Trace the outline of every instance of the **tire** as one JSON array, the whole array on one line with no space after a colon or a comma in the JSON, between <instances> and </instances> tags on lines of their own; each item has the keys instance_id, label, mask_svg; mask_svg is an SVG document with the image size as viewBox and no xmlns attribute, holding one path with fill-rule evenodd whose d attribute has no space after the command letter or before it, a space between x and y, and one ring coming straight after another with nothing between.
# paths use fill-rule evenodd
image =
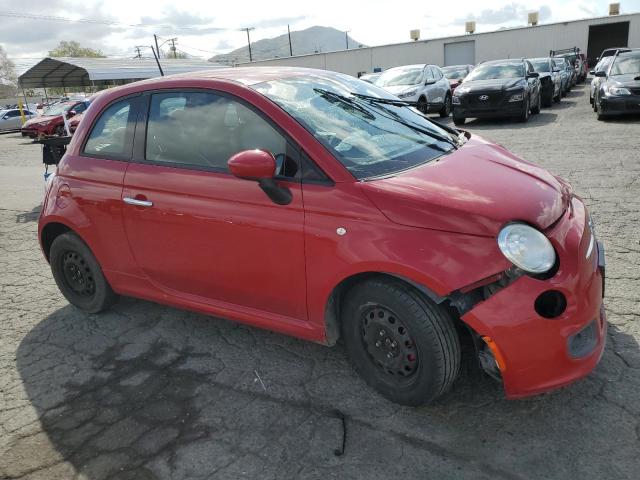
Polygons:
<instances>
[{"instance_id":1,"label":"tire","mask_svg":"<svg viewBox=\"0 0 640 480\"><path fill-rule=\"evenodd\" d=\"M596 102L595 105L596 116L598 121L602 121L606 119L606 116L603 110L602 109L600 102Z\"/></svg>"},{"instance_id":2,"label":"tire","mask_svg":"<svg viewBox=\"0 0 640 480\"><path fill-rule=\"evenodd\" d=\"M465 117L457 116L456 117L455 112L452 116L454 125L459 126L461 126L465 124L466 119Z\"/></svg>"},{"instance_id":3,"label":"tire","mask_svg":"<svg viewBox=\"0 0 640 480\"><path fill-rule=\"evenodd\" d=\"M113 291L103 274L100 266L88 246L76 235L72 233L65 233L55 238L50 249L50 263L54 279L60 291L68 301L79 309L88 313L97 313L106 309L117 301L117 296Z\"/></svg>"},{"instance_id":4,"label":"tire","mask_svg":"<svg viewBox=\"0 0 640 480\"><path fill-rule=\"evenodd\" d=\"M417 105L417 109L422 113L426 115L428 112L428 103L425 97L420 97L418 100Z\"/></svg>"},{"instance_id":5,"label":"tire","mask_svg":"<svg viewBox=\"0 0 640 480\"><path fill-rule=\"evenodd\" d=\"M459 373L461 356L459 338L451 317L443 307L435 304L404 284L383 279L374 279L358 284L349 291L342 305L341 321L342 333L352 364L367 384L392 401L403 405L416 406L431 402L446 392L455 381Z\"/></svg>"},{"instance_id":6,"label":"tire","mask_svg":"<svg viewBox=\"0 0 640 480\"><path fill-rule=\"evenodd\" d=\"M554 98L553 97L553 91L547 96L549 97L545 97L544 101L542 102L542 106L546 108L548 108L552 106Z\"/></svg>"},{"instance_id":7,"label":"tire","mask_svg":"<svg viewBox=\"0 0 640 480\"><path fill-rule=\"evenodd\" d=\"M518 122L519 121L523 123L527 122L529 120L530 108L530 101L528 97L526 101L525 107L522 113L518 118Z\"/></svg>"},{"instance_id":8,"label":"tire","mask_svg":"<svg viewBox=\"0 0 640 480\"><path fill-rule=\"evenodd\" d=\"M54 135L59 136L64 136L65 134L65 132L64 125L58 125L54 130Z\"/></svg>"},{"instance_id":9,"label":"tire","mask_svg":"<svg viewBox=\"0 0 640 480\"><path fill-rule=\"evenodd\" d=\"M448 117L450 115L452 108L452 100L450 95L446 93L444 104L442 108L439 112L439 116L442 118Z\"/></svg>"},{"instance_id":10,"label":"tire","mask_svg":"<svg viewBox=\"0 0 640 480\"><path fill-rule=\"evenodd\" d=\"M534 114L539 114L541 110L542 99L541 98L541 93L539 90L538 95L538 97L536 106L532 108L531 109L531 113Z\"/></svg>"},{"instance_id":11,"label":"tire","mask_svg":"<svg viewBox=\"0 0 640 480\"><path fill-rule=\"evenodd\" d=\"M561 99L561 93L560 89L558 93L553 99L553 101L556 103L560 103Z\"/></svg>"}]
</instances>

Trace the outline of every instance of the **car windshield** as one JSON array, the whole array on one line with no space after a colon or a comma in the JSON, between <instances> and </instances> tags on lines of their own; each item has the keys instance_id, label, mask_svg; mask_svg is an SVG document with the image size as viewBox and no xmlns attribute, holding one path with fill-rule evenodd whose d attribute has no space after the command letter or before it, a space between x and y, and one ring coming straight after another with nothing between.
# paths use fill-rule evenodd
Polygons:
<instances>
[{"instance_id":1,"label":"car windshield","mask_svg":"<svg viewBox=\"0 0 640 480\"><path fill-rule=\"evenodd\" d=\"M451 151L455 148L448 132L431 122L412 107L379 103L385 101L398 102L397 98L375 86L344 75L327 76L315 75L286 78L257 84L252 87L275 102L297 121L321 143L358 179L363 179L391 174L423 164Z\"/></svg>"},{"instance_id":2,"label":"car windshield","mask_svg":"<svg viewBox=\"0 0 640 480\"><path fill-rule=\"evenodd\" d=\"M610 75L617 75L640 74L640 51L636 52L622 54L616 57L611 68Z\"/></svg>"},{"instance_id":3,"label":"car windshield","mask_svg":"<svg viewBox=\"0 0 640 480\"><path fill-rule=\"evenodd\" d=\"M466 79L466 81L516 78L524 77L524 67L522 63L503 63L501 64L487 64L478 66L470 73Z\"/></svg>"},{"instance_id":4,"label":"car windshield","mask_svg":"<svg viewBox=\"0 0 640 480\"><path fill-rule=\"evenodd\" d=\"M469 73L467 67L462 67L455 66L451 67L447 67L441 68L446 78L452 80L464 79Z\"/></svg>"},{"instance_id":5,"label":"car windshield","mask_svg":"<svg viewBox=\"0 0 640 480\"><path fill-rule=\"evenodd\" d=\"M533 66L535 71L540 73L543 72L550 72L549 61L546 59L532 59L534 60L530 60L530 62Z\"/></svg>"},{"instance_id":6,"label":"car windshield","mask_svg":"<svg viewBox=\"0 0 640 480\"><path fill-rule=\"evenodd\" d=\"M575 66L577 58L578 57L574 54L563 54L565 55L561 55L561 57L565 58L572 66Z\"/></svg>"},{"instance_id":7,"label":"car windshield","mask_svg":"<svg viewBox=\"0 0 640 480\"><path fill-rule=\"evenodd\" d=\"M71 105L67 104L57 104L50 107L43 112L43 115L50 116L60 115L68 111L71 107Z\"/></svg>"},{"instance_id":8,"label":"car windshield","mask_svg":"<svg viewBox=\"0 0 640 480\"><path fill-rule=\"evenodd\" d=\"M556 58L558 59L554 59L555 66L556 65L558 68L565 69L568 65L564 58Z\"/></svg>"},{"instance_id":9,"label":"car windshield","mask_svg":"<svg viewBox=\"0 0 640 480\"><path fill-rule=\"evenodd\" d=\"M424 67L419 67L397 68L391 69L381 74L375 82L375 84L382 87L395 86L400 86L407 85L405 86L416 85L422 82Z\"/></svg>"}]
</instances>

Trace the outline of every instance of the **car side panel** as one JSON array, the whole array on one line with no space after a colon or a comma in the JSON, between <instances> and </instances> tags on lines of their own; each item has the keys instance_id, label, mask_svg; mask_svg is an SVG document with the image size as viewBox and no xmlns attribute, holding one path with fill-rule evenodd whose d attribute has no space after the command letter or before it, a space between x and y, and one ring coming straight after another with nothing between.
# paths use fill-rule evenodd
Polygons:
<instances>
[{"instance_id":1,"label":"car side panel","mask_svg":"<svg viewBox=\"0 0 640 480\"><path fill-rule=\"evenodd\" d=\"M436 296L444 296L455 290L505 270L509 265L504 256L500 253L495 238L459 234L405 226L390 222L366 197L357 183L330 186L304 184L306 247L309 317L311 324L324 325L327 303L333 290L342 281L354 275L370 272L383 272L405 278L429 290ZM347 231L342 235L338 234L337 228L343 228Z\"/></svg>"},{"instance_id":2,"label":"car side panel","mask_svg":"<svg viewBox=\"0 0 640 480\"><path fill-rule=\"evenodd\" d=\"M121 161L82 157L78 155L67 154L59 165L57 174L51 187L45 207L40 215L45 221L40 223L40 232L48 223L57 222L65 224L85 241L98 260L107 278L111 281L111 273L136 274L135 269L123 228L121 215L122 203L121 197L124 175L129 163ZM117 291L118 284L111 286Z\"/></svg>"}]
</instances>

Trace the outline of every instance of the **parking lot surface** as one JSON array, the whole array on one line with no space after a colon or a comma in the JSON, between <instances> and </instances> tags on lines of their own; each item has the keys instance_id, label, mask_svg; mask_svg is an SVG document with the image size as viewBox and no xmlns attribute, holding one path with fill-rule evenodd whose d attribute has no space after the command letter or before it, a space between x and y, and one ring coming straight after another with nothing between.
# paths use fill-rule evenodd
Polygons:
<instances>
[{"instance_id":1,"label":"parking lot surface","mask_svg":"<svg viewBox=\"0 0 640 480\"><path fill-rule=\"evenodd\" d=\"M56 287L36 240L37 218L42 192L41 150L14 133L0 137L0 479L53 479L346 478L637 479L640 468L640 193L640 117L598 122L588 104L588 85L578 86L563 102L532 117L527 125L502 121L469 121L465 127L568 179L589 207L607 254L606 310L610 324L606 354L593 374L574 385L552 393L518 401L506 401L499 386L468 361L452 391L434 405L411 409L390 403L369 389L348 364L343 346L329 348L237 324L124 297L108 314L86 315L69 306Z\"/></svg>"}]
</instances>

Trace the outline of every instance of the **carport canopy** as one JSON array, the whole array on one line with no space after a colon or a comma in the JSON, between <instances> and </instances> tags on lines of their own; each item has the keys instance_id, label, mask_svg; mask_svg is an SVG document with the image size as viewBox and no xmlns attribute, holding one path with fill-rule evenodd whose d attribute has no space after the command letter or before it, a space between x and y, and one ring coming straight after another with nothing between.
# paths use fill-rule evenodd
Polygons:
<instances>
[{"instance_id":1,"label":"carport canopy","mask_svg":"<svg viewBox=\"0 0 640 480\"><path fill-rule=\"evenodd\" d=\"M47 57L42 60L19 76L19 86L23 88L78 87L117 84L161 76L155 60L151 59L135 59L51 57ZM201 60L161 59L160 63L165 75L222 68L221 65Z\"/></svg>"}]
</instances>

